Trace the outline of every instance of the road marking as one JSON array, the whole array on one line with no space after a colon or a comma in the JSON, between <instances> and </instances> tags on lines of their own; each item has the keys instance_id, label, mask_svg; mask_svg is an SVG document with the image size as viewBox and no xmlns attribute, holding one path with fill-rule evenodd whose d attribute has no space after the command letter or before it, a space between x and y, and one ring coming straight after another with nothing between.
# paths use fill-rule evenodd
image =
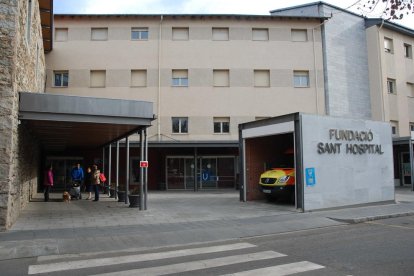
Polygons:
<instances>
[{"instance_id":1,"label":"road marking","mask_svg":"<svg viewBox=\"0 0 414 276\"><path fill-rule=\"evenodd\" d=\"M205 269L229 265L261 260L270 259L287 256L278 252L270 251L261 252L231 256L218 258L195 261L162 266L122 271L101 274L97 274L94 276L114 276L121 275L125 276L148 275L162 275L187 272L201 269Z\"/></svg>"},{"instance_id":2,"label":"road marking","mask_svg":"<svg viewBox=\"0 0 414 276\"><path fill-rule=\"evenodd\" d=\"M225 276L254 276L258 275L263 276L280 276L289 275L297 273L320 269L325 268L325 267L317 264L305 261L301 261L303 262L298 262L280 265L269 267L257 269L230 274L222 275Z\"/></svg>"},{"instance_id":3,"label":"road marking","mask_svg":"<svg viewBox=\"0 0 414 276\"><path fill-rule=\"evenodd\" d=\"M382 223L378 222L374 222L370 221L372 222L365 222L368 224L378 225L391 227L395 228L406 229L414 229L413 227L403 226L401 225L387 224Z\"/></svg>"},{"instance_id":4,"label":"road marking","mask_svg":"<svg viewBox=\"0 0 414 276\"><path fill-rule=\"evenodd\" d=\"M146 261L157 260L169 258L189 256L197 254L213 253L257 247L257 246L249 243L237 243L235 244L221 245L215 246L194 248L169 251L154 253L139 254L123 256L99 258L52 263L47 264L31 265L29 267L28 274L35 274L70 270L87 268L105 266Z\"/></svg>"}]
</instances>

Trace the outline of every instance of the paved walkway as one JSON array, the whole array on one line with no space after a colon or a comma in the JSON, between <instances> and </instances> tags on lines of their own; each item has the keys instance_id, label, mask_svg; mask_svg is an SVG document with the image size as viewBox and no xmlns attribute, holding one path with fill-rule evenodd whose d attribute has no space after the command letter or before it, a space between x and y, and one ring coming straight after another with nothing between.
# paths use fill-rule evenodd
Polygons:
<instances>
[{"instance_id":1,"label":"paved walkway","mask_svg":"<svg viewBox=\"0 0 414 276\"><path fill-rule=\"evenodd\" d=\"M287 204L279 205L260 201L243 203L239 201L238 193L234 191L208 192L153 192L149 194L147 211L139 211L104 195L99 202L82 200L65 203L60 200L61 194L52 195L52 202L43 202L40 193L21 214L18 220L8 232L0 233L0 260L24 257L59 254L71 254L121 250L140 250L156 247L216 241L310 229L341 225L375 219L414 214L414 193L407 188L397 188L396 193L396 203L302 213L296 212L292 206Z\"/></svg>"}]
</instances>

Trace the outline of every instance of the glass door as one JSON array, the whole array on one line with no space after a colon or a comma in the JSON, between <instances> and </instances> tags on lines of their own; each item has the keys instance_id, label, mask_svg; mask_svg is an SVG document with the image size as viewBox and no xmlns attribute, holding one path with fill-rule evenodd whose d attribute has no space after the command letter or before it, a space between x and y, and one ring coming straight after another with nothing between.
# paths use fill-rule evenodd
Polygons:
<instances>
[{"instance_id":1,"label":"glass door","mask_svg":"<svg viewBox=\"0 0 414 276\"><path fill-rule=\"evenodd\" d=\"M219 189L224 189L235 188L236 186L235 165L235 158L233 157L218 157L217 160L217 175L218 173L217 180L217 184Z\"/></svg>"},{"instance_id":2,"label":"glass door","mask_svg":"<svg viewBox=\"0 0 414 276\"><path fill-rule=\"evenodd\" d=\"M199 160L200 160L199 167L201 171L200 174L199 185L199 189L216 189L217 187L217 158L205 157L200 157Z\"/></svg>"},{"instance_id":3,"label":"glass door","mask_svg":"<svg viewBox=\"0 0 414 276\"><path fill-rule=\"evenodd\" d=\"M402 173L402 177L403 185L406 185L411 184L411 171L410 156L409 152L403 152L401 155Z\"/></svg>"}]
</instances>

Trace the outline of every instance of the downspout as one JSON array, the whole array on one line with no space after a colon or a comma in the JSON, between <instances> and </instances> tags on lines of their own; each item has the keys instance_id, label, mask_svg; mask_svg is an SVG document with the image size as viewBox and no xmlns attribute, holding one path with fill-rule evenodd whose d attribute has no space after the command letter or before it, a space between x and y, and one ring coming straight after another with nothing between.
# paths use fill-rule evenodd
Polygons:
<instances>
[{"instance_id":1,"label":"downspout","mask_svg":"<svg viewBox=\"0 0 414 276\"><path fill-rule=\"evenodd\" d=\"M160 16L159 30L158 49L158 90L157 109L157 133L158 141L161 141L161 67L161 56L162 36L162 29L163 15Z\"/></svg>"},{"instance_id":2,"label":"downspout","mask_svg":"<svg viewBox=\"0 0 414 276\"><path fill-rule=\"evenodd\" d=\"M313 49L314 63L315 84L316 102L316 110L318 115L320 114L319 109L319 103L318 86L318 76L317 61L316 57L315 40L315 28L312 28Z\"/></svg>"}]
</instances>

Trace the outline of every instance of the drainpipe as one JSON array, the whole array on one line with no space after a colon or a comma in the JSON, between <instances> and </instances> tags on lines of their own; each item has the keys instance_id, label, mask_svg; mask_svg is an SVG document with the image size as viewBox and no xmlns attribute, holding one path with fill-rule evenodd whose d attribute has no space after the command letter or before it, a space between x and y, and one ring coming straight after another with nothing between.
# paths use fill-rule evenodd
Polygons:
<instances>
[{"instance_id":1,"label":"drainpipe","mask_svg":"<svg viewBox=\"0 0 414 276\"><path fill-rule=\"evenodd\" d=\"M161 141L161 91L161 56L162 36L162 29L163 15L160 16L159 30L158 49L158 89L157 108L157 133L158 141Z\"/></svg>"},{"instance_id":2,"label":"drainpipe","mask_svg":"<svg viewBox=\"0 0 414 276\"><path fill-rule=\"evenodd\" d=\"M316 102L316 110L318 115L320 114L319 109L319 103L318 86L318 76L317 61L316 57L315 40L315 28L312 28L313 49L314 63L315 84Z\"/></svg>"}]
</instances>

